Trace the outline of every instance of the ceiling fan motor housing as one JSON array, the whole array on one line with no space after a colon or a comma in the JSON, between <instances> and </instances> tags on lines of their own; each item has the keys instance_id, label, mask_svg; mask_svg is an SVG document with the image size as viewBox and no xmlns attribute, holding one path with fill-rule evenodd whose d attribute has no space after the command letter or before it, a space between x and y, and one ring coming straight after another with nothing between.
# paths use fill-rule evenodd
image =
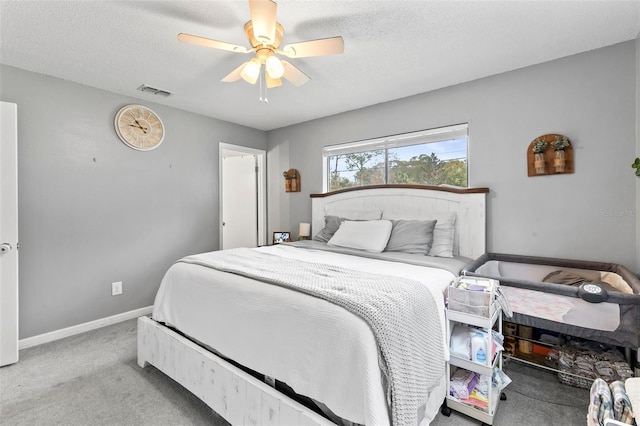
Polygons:
<instances>
[{"instance_id":1,"label":"ceiling fan motor housing","mask_svg":"<svg viewBox=\"0 0 640 426\"><path fill-rule=\"evenodd\" d=\"M262 47L263 48L269 49L273 52L278 48L281 42L284 32L283 26L280 23L276 22L275 27L275 36L273 42L269 44L266 44L259 40L254 33L253 21L249 20L244 27L245 33L251 44L251 45L256 51Z\"/></svg>"}]
</instances>

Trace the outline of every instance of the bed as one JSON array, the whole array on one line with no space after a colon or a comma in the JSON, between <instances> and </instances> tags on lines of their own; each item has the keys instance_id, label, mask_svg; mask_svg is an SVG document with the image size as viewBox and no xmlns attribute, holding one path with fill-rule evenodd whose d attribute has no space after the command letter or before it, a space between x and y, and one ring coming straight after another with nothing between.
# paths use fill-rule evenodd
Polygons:
<instances>
[{"instance_id":1,"label":"bed","mask_svg":"<svg viewBox=\"0 0 640 426\"><path fill-rule=\"evenodd\" d=\"M501 282L502 290L511 303L514 315L511 321L521 324L608 344L636 350L640 347L640 282L636 276L622 265L609 263L494 253L485 253L462 270L463 275L479 276L497 279ZM585 278L586 282L600 282L605 288L606 293L602 301L588 301L590 294L581 293L578 285L573 286L554 282L544 282L545 278L553 281L553 275L559 276L560 271L571 281L572 276Z\"/></svg>"},{"instance_id":2,"label":"bed","mask_svg":"<svg viewBox=\"0 0 640 426\"><path fill-rule=\"evenodd\" d=\"M445 368L448 352L444 329L444 290L464 265L485 251L485 188L465 189L437 187L377 186L312 195L312 225L315 233L326 228L330 216L364 224L372 222L438 220L442 226L433 228L434 244L449 234L451 257L417 255L400 251L376 253L314 241L194 255L177 262L166 273L156 297L152 318L142 317L138 323L138 362L141 367L151 364L185 387L232 424L429 424L438 411L446 392ZM384 285L401 284L409 288L406 299L427 300L428 309L417 304L394 309L384 315L412 318L413 324L389 327L367 321L367 313L332 300L333 295L310 293L308 288L289 288L307 281L306 273L338 285L333 290L354 279L370 279L359 291L380 286L380 293L396 296ZM426 372L409 385L400 380L404 362L427 362ZM395 339L420 340L403 361L395 361ZM379 213L379 220L362 219L358 216ZM416 385L421 392L406 392Z\"/></svg>"}]
</instances>

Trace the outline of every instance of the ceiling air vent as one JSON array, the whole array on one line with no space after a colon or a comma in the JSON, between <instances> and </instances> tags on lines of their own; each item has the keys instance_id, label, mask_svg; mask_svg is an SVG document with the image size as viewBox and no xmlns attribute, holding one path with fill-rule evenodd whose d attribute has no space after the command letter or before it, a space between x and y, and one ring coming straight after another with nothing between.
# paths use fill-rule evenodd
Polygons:
<instances>
[{"instance_id":1,"label":"ceiling air vent","mask_svg":"<svg viewBox=\"0 0 640 426\"><path fill-rule=\"evenodd\" d=\"M158 95L166 97L170 96L172 93L167 91L148 86L144 84L137 89L143 92L147 92L151 93L155 95Z\"/></svg>"}]
</instances>

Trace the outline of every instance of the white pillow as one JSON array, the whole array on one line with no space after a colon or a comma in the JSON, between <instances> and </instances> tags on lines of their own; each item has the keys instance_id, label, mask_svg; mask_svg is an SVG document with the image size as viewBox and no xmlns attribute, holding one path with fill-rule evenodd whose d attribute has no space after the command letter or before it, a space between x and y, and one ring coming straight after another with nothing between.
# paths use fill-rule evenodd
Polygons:
<instances>
[{"instance_id":1,"label":"white pillow","mask_svg":"<svg viewBox=\"0 0 640 426\"><path fill-rule=\"evenodd\" d=\"M382 210L349 210L333 208L327 208L325 215L332 216L338 216L338 217L350 220L380 220L382 216Z\"/></svg>"},{"instance_id":2,"label":"white pillow","mask_svg":"<svg viewBox=\"0 0 640 426\"><path fill-rule=\"evenodd\" d=\"M326 244L330 245L358 249L377 253L381 252L385 249L391 233L392 227L391 221L385 220L373 220L369 221L343 221L338 229L333 236Z\"/></svg>"},{"instance_id":3,"label":"white pillow","mask_svg":"<svg viewBox=\"0 0 640 426\"><path fill-rule=\"evenodd\" d=\"M454 226L456 218L455 214L452 213L447 216L442 218L438 217L433 234L433 242L430 250L428 254L429 256L444 257L453 257L454 233Z\"/></svg>"}]
</instances>

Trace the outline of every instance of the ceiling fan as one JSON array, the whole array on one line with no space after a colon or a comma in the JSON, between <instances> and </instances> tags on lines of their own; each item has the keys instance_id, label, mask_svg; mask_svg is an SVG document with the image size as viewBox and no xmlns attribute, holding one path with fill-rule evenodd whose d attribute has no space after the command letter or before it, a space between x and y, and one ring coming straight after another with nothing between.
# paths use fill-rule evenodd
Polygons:
<instances>
[{"instance_id":1,"label":"ceiling fan","mask_svg":"<svg viewBox=\"0 0 640 426\"><path fill-rule=\"evenodd\" d=\"M184 33L178 33L178 41L234 52L243 53L255 52L255 57L239 66L224 78L222 82L234 82L242 79L254 85L261 76L262 65L265 66L264 78L267 88L282 86L282 77L296 86L301 86L311 79L303 72L287 61L279 59L276 54L283 55L289 58L297 58L341 54L344 50L344 43L341 36L305 41L286 45L281 49L279 48L284 32L283 26L276 20L277 4L271 0L249 0L251 20L244 25L244 31L250 42L251 48Z\"/></svg>"}]
</instances>

